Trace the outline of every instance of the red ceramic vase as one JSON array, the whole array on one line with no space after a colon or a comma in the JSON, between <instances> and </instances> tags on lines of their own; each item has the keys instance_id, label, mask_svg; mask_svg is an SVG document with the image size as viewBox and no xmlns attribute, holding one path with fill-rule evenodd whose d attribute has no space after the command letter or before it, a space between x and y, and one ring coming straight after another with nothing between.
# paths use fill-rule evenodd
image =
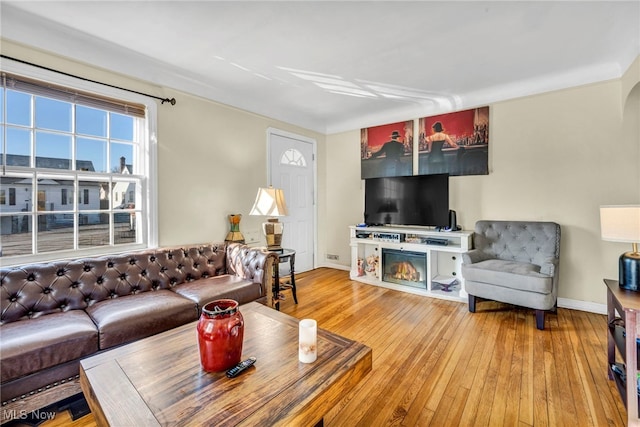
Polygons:
<instances>
[{"instance_id":1,"label":"red ceramic vase","mask_svg":"<svg viewBox=\"0 0 640 427\"><path fill-rule=\"evenodd\" d=\"M201 365L206 372L218 372L227 370L239 363L241 359L243 342L244 322L243 317L238 308L238 302L230 299L223 299L210 302L203 307L201 316L197 325L198 341Z\"/></svg>"}]
</instances>

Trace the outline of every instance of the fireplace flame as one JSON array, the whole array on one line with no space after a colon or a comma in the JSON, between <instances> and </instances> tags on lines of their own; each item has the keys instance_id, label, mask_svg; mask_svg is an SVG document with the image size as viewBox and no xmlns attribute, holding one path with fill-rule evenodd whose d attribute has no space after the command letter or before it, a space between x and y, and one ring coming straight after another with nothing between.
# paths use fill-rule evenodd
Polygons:
<instances>
[{"instance_id":1,"label":"fireplace flame","mask_svg":"<svg viewBox=\"0 0 640 427\"><path fill-rule=\"evenodd\" d=\"M395 279L410 281L419 282L420 280L420 273L414 266L411 262L407 261L400 261L392 264L390 268L390 272L391 276Z\"/></svg>"}]
</instances>

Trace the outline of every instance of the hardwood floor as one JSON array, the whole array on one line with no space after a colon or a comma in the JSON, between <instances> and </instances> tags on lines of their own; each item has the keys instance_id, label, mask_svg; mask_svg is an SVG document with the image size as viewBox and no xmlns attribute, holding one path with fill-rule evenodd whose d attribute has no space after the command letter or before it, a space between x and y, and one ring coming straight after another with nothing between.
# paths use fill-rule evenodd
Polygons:
<instances>
[{"instance_id":1,"label":"hardwood floor","mask_svg":"<svg viewBox=\"0 0 640 427\"><path fill-rule=\"evenodd\" d=\"M299 305L295 305L289 292L280 310L298 318L315 318L320 327L366 344L373 349L373 371L324 418L326 426L577 426L625 426L626 411L613 382L607 379L606 316L559 308L557 315L546 315L546 330L537 331L533 311L490 302L479 302L477 314L469 313L466 304L434 299L363 284L349 280L348 272L326 268L296 275ZM75 422L74 426L95 426L92 416L88 415ZM60 418L42 425L48 427L65 425Z\"/></svg>"}]
</instances>

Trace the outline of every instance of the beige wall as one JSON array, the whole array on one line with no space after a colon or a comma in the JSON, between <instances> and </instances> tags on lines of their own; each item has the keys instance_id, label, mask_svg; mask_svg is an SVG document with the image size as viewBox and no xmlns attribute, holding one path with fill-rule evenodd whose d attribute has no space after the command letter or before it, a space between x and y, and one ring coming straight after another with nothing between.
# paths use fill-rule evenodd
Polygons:
<instances>
[{"instance_id":1,"label":"beige wall","mask_svg":"<svg viewBox=\"0 0 640 427\"><path fill-rule=\"evenodd\" d=\"M248 216L259 186L265 186L267 182L267 128L272 127L316 139L319 145L324 144L324 136L313 132L178 92L173 93L167 90L165 94L178 100L174 107L160 107L158 120L159 176L158 182L159 196L159 245L166 245L223 240L228 230L227 214L243 213L240 229L246 234L252 231L263 241L261 225L265 218Z\"/></svg>"},{"instance_id":2,"label":"beige wall","mask_svg":"<svg viewBox=\"0 0 640 427\"><path fill-rule=\"evenodd\" d=\"M603 204L625 204L640 203L640 86L636 63L623 80L631 87L628 99L621 92L621 81L617 80L497 103L490 106L490 175L454 177L450 179L450 207L457 211L459 224L465 229L473 229L476 220L482 219L547 220L558 222L562 227L562 237L559 298L602 304L606 303L603 278L617 278L617 259L622 252L630 250L630 245L604 242L600 239L599 206ZM340 255L339 263L349 264L348 226L362 221L363 193L359 162L359 130L327 136L327 166L340 173L327 175L326 223L333 226L328 230L325 251Z\"/></svg>"}]
</instances>

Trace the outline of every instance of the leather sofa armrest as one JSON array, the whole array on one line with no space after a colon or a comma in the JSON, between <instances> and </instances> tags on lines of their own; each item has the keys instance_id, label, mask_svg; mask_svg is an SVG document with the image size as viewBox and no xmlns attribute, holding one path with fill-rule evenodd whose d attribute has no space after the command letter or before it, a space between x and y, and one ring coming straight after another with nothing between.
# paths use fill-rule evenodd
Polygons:
<instances>
[{"instance_id":1,"label":"leather sofa armrest","mask_svg":"<svg viewBox=\"0 0 640 427\"><path fill-rule=\"evenodd\" d=\"M251 247L247 245L238 243L229 243L226 248L226 265L228 273L261 285L263 296L269 295L273 285L273 267L277 261L277 254L270 252L265 248L259 247Z\"/></svg>"},{"instance_id":2,"label":"leather sofa armrest","mask_svg":"<svg viewBox=\"0 0 640 427\"><path fill-rule=\"evenodd\" d=\"M489 259L489 256L484 252L478 249L473 249L462 254L463 264L471 264L483 261Z\"/></svg>"}]
</instances>

